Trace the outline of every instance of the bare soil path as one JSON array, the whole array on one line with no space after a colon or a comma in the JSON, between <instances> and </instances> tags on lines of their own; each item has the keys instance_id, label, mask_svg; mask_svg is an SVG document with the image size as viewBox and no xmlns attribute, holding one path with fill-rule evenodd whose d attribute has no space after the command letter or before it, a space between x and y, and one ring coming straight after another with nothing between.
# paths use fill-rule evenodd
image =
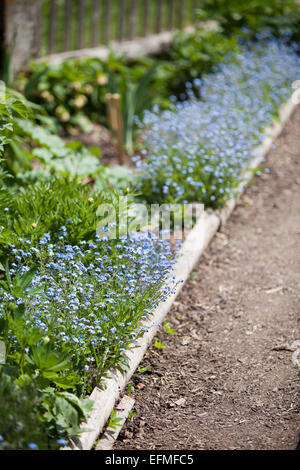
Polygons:
<instances>
[{"instance_id":1,"label":"bare soil path","mask_svg":"<svg viewBox=\"0 0 300 470\"><path fill-rule=\"evenodd\" d=\"M163 349L151 348L141 365L152 367L147 372L134 374L131 392L136 401L136 416L128 420L115 445L114 449L295 449L299 438L300 425L299 412L299 370L292 362L291 344L300 337L300 106L270 153L266 164L267 170L250 185L226 227L218 234L179 296L168 318L169 323L176 331L176 336L160 332L158 338L167 346Z\"/></svg>"}]
</instances>

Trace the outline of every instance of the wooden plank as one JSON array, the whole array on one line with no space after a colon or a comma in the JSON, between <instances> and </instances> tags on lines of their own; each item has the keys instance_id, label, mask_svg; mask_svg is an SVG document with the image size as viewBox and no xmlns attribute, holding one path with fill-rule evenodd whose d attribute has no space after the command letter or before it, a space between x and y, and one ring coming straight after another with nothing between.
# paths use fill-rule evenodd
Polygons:
<instances>
[{"instance_id":1,"label":"wooden plank","mask_svg":"<svg viewBox=\"0 0 300 470\"><path fill-rule=\"evenodd\" d=\"M192 14L191 23L193 24L197 23L198 19L196 15L197 8L198 9L200 9L201 5L201 4L200 0L194 0L193 5Z\"/></svg>"},{"instance_id":2,"label":"wooden plank","mask_svg":"<svg viewBox=\"0 0 300 470\"><path fill-rule=\"evenodd\" d=\"M64 9L64 34L63 47L64 51L68 51L70 50L71 42L71 17L72 13L71 4L71 0L65 0Z\"/></svg>"},{"instance_id":3,"label":"wooden plank","mask_svg":"<svg viewBox=\"0 0 300 470\"><path fill-rule=\"evenodd\" d=\"M184 27L185 23L185 0L179 0L179 27L182 28Z\"/></svg>"},{"instance_id":4,"label":"wooden plank","mask_svg":"<svg viewBox=\"0 0 300 470\"><path fill-rule=\"evenodd\" d=\"M84 35L85 15L85 5L84 0L79 0L78 7L78 36L77 47L78 49L82 49L83 48L84 40Z\"/></svg>"},{"instance_id":5,"label":"wooden plank","mask_svg":"<svg viewBox=\"0 0 300 470\"><path fill-rule=\"evenodd\" d=\"M111 0L107 0L105 1L104 14L104 19L105 23L104 28L104 39L105 43L108 43L111 39Z\"/></svg>"},{"instance_id":6,"label":"wooden plank","mask_svg":"<svg viewBox=\"0 0 300 470\"><path fill-rule=\"evenodd\" d=\"M50 54L53 54L56 50L56 42L57 22L57 5L56 0L50 0L50 9L49 30L49 38L48 49Z\"/></svg>"},{"instance_id":7,"label":"wooden plank","mask_svg":"<svg viewBox=\"0 0 300 470\"><path fill-rule=\"evenodd\" d=\"M38 57L40 56L41 46L41 38L42 16L42 0L38 0L37 3L36 17L35 26L35 52L34 56Z\"/></svg>"},{"instance_id":8,"label":"wooden plank","mask_svg":"<svg viewBox=\"0 0 300 470\"><path fill-rule=\"evenodd\" d=\"M161 0L157 0L156 9L155 27L155 31L157 34L161 32L162 16L162 9L163 3Z\"/></svg>"},{"instance_id":9,"label":"wooden plank","mask_svg":"<svg viewBox=\"0 0 300 470\"><path fill-rule=\"evenodd\" d=\"M99 17L100 11L100 7L99 0L93 0L92 3L92 24L91 43L91 47L95 47L99 45L99 21L100 15Z\"/></svg>"},{"instance_id":10,"label":"wooden plank","mask_svg":"<svg viewBox=\"0 0 300 470\"><path fill-rule=\"evenodd\" d=\"M175 0L170 0L170 4L169 21L169 28L172 30L174 28L175 22Z\"/></svg>"},{"instance_id":11,"label":"wooden plank","mask_svg":"<svg viewBox=\"0 0 300 470\"><path fill-rule=\"evenodd\" d=\"M125 15L125 0L119 0L119 18L118 23L119 27L118 36L118 40L121 42L124 38L124 33Z\"/></svg>"},{"instance_id":12,"label":"wooden plank","mask_svg":"<svg viewBox=\"0 0 300 470\"><path fill-rule=\"evenodd\" d=\"M120 98L120 94L116 93L110 94L112 93L106 93L107 111L109 123L112 131L117 140L118 154L119 164L122 165L126 164L125 157L125 151L123 143L123 121L121 109Z\"/></svg>"},{"instance_id":13,"label":"wooden plank","mask_svg":"<svg viewBox=\"0 0 300 470\"><path fill-rule=\"evenodd\" d=\"M135 37L136 23L137 3L137 0L131 0L130 8L129 21L129 31L128 38L131 40Z\"/></svg>"},{"instance_id":14,"label":"wooden plank","mask_svg":"<svg viewBox=\"0 0 300 470\"><path fill-rule=\"evenodd\" d=\"M147 36L149 27L149 0L144 0L143 5L143 27L142 36Z\"/></svg>"}]
</instances>

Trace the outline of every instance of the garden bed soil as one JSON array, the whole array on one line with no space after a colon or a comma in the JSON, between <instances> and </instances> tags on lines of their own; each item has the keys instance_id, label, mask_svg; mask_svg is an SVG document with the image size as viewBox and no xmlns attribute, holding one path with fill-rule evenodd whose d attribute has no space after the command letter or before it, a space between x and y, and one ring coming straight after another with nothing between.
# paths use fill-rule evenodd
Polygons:
<instances>
[{"instance_id":1,"label":"garden bed soil","mask_svg":"<svg viewBox=\"0 0 300 470\"><path fill-rule=\"evenodd\" d=\"M101 164L114 166L119 164L118 152L117 147L113 142L113 136L111 131L104 126L97 124L93 124L93 128L91 132L87 133L80 132L73 136L68 136L64 138L64 142L77 141L81 141L85 145L89 147L98 147L101 152L101 156L100 158ZM126 166L132 166L132 163L127 154L126 157Z\"/></svg>"},{"instance_id":2,"label":"garden bed soil","mask_svg":"<svg viewBox=\"0 0 300 470\"><path fill-rule=\"evenodd\" d=\"M299 370L292 362L293 342L300 339L300 148L300 111L299 106L267 158L266 171L255 178L254 184L248 187L227 225L219 232L175 302L168 316L169 326L175 328L176 336L160 332L157 339L165 344L165 349L150 348L142 362L142 367L151 366L144 374L137 373L133 375L131 393L136 402L135 406L136 416L129 419L113 449L296 449L300 429L299 406Z\"/></svg>"}]
</instances>

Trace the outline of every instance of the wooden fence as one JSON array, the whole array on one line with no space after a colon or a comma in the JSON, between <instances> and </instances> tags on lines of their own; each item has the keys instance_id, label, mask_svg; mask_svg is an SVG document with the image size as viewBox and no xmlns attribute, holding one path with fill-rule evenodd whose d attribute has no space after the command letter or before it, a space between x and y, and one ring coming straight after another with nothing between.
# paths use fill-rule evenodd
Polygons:
<instances>
[{"instance_id":1,"label":"wooden fence","mask_svg":"<svg viewBox=\"0 0 300 470\"><path fill-rule=\"evenodd\" d=\"M124 41L172 30L195 24L196 18L195 10L201 6L201 0L38 0L36 24L35 54L36 58L64 52L106 45L113 41Z\"/></svg>"}]
</instances>

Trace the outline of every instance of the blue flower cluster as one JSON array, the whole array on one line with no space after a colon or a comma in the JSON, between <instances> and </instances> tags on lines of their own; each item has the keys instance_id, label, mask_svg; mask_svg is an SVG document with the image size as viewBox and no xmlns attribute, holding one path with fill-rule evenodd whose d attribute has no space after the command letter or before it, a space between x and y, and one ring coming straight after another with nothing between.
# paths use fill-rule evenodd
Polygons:
<instances>
[{"instance_id":1,"label":"blue flower cluster","mask_svg":"<svg viewBox=\"0 0 300 470\"><path fill-rule=\"evenodd\" d=\"M175 259L171 252L168 240L155 239L152 233L136 233L118 240L104 241L98 238L93 242L82 241L75 245L68 244L64 241L67 237L66 227L61 227L60 241L52 244L50 234L45 234L37 246L31 246L30 240L19 239L19 247L11 246L15 261L11 266L10 273L12 277L18 273L23 274L36 265L37 270L27 290L28 294L25 300L28 327L37 326L48 336L54 338L56 343L66 346L71 350L81 371L89 371L93 366L102 371L119 358L123 351L141 335L144 329L140 324L141 320L150 314L160 301L164 300L172 289L172 282L165 286L165 281L169 278ZM0 319L8 302L24 303L24 298L14 298L4 290L0 295Z\"/></svg>"},{"instance_id":2,"label":"blue flower cluster","mask_svg":"<svg viewBox=\"0 0 300 470\"><path fill-rule=\"evenodd\" d=\"M233 194L238 184L241 172L253 156L253 148L264 139L264 130L273 120L281 103L291 95L291 83L300 77L300 57L295 53L296 45L288 46L282 41L271 39L244 48L241 54L233 54L229 61L220 65L210 74L201 79L195 79L193 83L186 83L188 100L175 103L173 108L160 113L154 110L145 114L142 127L142 134L145 147L144 152L147 157L144 161L137 156L137 166L140 176L138 183L140 191L148 202L165 202L169 201L186 202L198 201L215 208L223 205ZM193 91L196 87L202 99L197 99Z\"/></svg>"}]
</instances>

